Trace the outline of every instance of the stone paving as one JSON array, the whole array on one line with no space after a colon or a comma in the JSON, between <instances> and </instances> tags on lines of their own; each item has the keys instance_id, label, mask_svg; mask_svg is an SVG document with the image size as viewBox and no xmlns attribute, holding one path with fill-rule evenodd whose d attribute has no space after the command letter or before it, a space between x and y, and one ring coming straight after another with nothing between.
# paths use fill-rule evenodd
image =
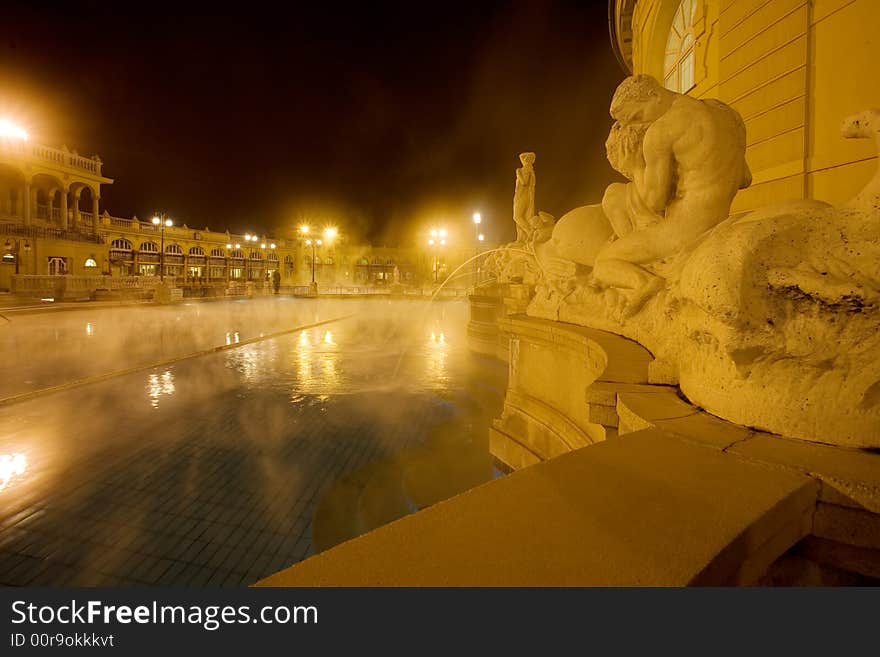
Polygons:
<instances>
[{"instance_id":1,"label":"stone paving","mask_svg":"<svg viewBox=\"0 0 880 657\"><path fill-rule=\"evenodd\" d=\"M440 423L474 410L453 401L479 387L479 370L499 366L470 356L463 342L467 309L444 309L428 318L404 306L384 310L382 315L345 321L143 373L135 374L0 409L0 452L28 451L28 471L5 482L0 494L0 583L7 585L142 586L245 586L312 554L311 520L319 500L335 481L367 464L378 462L422 441Z\"/></svg>"}]
</instances>

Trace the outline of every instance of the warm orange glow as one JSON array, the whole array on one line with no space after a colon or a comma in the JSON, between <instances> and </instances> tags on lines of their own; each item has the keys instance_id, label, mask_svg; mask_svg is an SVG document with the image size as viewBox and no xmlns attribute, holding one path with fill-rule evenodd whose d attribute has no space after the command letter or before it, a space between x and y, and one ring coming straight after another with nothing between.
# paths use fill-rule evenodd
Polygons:
<instances>
[{"instance_id":1,"label":"warm orange glow","mask_svg":"<svg viewBox=\"0 0 880 657\"><path fill-rule=\"evenodd\" d=\"M310 231L310 227L307 225L301 225L299 229L301 234L308 234Z\"/></svg>"},{"instance_id":2,"label":"warm orange glow","mask_svg":"<svg viewBox=\"0 0 880 657\"><path fill-rule=\"evenodd\" d=\"M25 141L29 138L28 133L20 126L7 119L0 119L0 138L6 138L19 139Z\"/></svg>"},{"instance_id":3,"label":"warm orange glow","mask_svg":"<svg viewBox=\"0 0 880 657\"><path fill-rule=\"evenodd\" d=\"M473 223L479 225L481 222L481 214L477 212L473 214Z\"/></svg>"},{"instance_id":4,"label":"warm orange glow","mask_svg":"<svg viewBox=\"0 0 880 657\"><path fill-rule=\"evenodd\" d=\"M337 228L333 227L328 227L323 230L324 238L329 241L336 238L338 234Z\"/></svg>"},{"instance_id":5,"label":"warm orange glow","mask_svg":"<svg viewBox=\"0 0 880 657\"><path fill-rule=\"evenodd\" d=\"M11 454L0 454L0 490L4 489L14 477L23 475L27 468L28 464L26 456L20 453L15 453Z\"/></svg>"},{"instance_id":6,"label":"warm orange glow","mask_svg":"<svg viewBox=\"0 0 880 657\"><path fill-rule=\"evenodd\" d=\"M160 217L156 216L155 215L152 219L152 223L155 225L159 225L161 222L161 221Z\"/></svg>"}]
</instances>

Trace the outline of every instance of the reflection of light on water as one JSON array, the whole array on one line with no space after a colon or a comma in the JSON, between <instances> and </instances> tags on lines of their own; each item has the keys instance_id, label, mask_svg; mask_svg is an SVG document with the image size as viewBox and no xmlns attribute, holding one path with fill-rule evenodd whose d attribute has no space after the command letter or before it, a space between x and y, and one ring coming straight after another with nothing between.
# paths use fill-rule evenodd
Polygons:
<instances>
[{"instance_id":1,"label":"reflection of light on water","mask_svg":"<svg viewBox=\"0 0 880 657\"><path fill-rule=\"evenodd\" d=\"M264 343L245 345L226 352L226 362L228 367L232 367L239 372L244 382L251 386L271 381L275 371L278 346L273 340Z\"/></svg>"},{"instance_id":2,"label":"reflection of light on water","mask_svg":"<svg viewBox=\"0 0 880 657\"><path fill-rule=\"evenodd\" d=\"M28 464L26 456L21 453L15 453L11 454L0 454L0 491L4 490L7 486L15 477L19 477L23 475L27 469Z\"/></svg>"},{"instance_id":3,"label":"reflection of light on water","mask_svg":"<svg viewBox=\"0 0 880 657\"><path fill-rule=\"evenodd\" d=\"M93 333L93 329L91 323L87 323L86 326L86 332L87 336L91 336Z\"/></svg>"},{"instance_id":4,"label":"reflection of light on water","mask_svg":"<svg viewBox=\"0 0 880 657\"><path fill-rule=\"evenodd\" d=\"M327 330L322 333L315 329L311 331L302 330L299 336L295 363L297 375L293 397L294 401L299 393L328 395L339 392L342 384L342 378L340 372L339 354L331 331Z\"/></svg>"},{"instance_id":5,"label":"reflection of light on water","mask_svg":"<svg viewBox=\"0 0 880 657\"><path fill-rule=\"evenodd\" d=\"M448 353L448 346L444 332L432 331L429 339L427 343L426 361L428 380L437 383L445 383L448 377L447 367Z\"/></svg>"},{"instance_id":6,"label":"reflection of light on water","mask_svg":"<svg viewBox=\"0 0 880 657\"><path fill-rule=\"evenodd\" d=\"M171 395L175 392L174 375L169 369L161 374L152 374L148 375L147 392L153 408L158 408L159 402L159 398L163 395Z\"/></svg>"}]
</instances>

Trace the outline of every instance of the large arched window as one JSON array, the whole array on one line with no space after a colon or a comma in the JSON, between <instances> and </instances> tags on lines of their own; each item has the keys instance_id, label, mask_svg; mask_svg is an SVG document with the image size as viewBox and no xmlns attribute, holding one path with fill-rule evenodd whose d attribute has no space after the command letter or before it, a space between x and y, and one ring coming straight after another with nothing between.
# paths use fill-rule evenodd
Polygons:
<instances>
[{"instance_id":1,"label":"large arched window","mask_svg":"<svg viewBox=\"0 0 880 657\"><path fill-rule=\"evenodd\" d=\"M667 39L664 62L664 86L668 89L681 93L687 93L694 85L694 72L695 66L693 21L697 0L681 0L673 19Z\"/></svg>"}]
</instances>

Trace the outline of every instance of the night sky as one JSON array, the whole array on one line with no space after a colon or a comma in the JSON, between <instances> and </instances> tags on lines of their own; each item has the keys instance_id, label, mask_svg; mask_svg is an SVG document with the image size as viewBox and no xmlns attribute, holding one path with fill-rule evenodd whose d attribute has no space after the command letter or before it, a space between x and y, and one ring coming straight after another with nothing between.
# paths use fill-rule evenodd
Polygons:
<instances>
[{"instance_id":1,"label":"night sky","mask_svg":"<svg viewBox=\"0 0 880 657\"><path fill-rule=\"evenodd\" d=\"M101 206L115 215L147 217L159 209L192 227L286 234L302 221L337 223L345 233L388 245L410 243L431 223L467 226L473 211L481 210L490 240L512 237L511 203L518 152L536 150L537 206L557 216L574 207L599 200L606 184L617 178L604 158L604 141L611 123L607 108L614 89L623 77L608 40L606 1L473 2L317 3L313 5L238 3L236 13L210 4L203 11L181 10L185 3L133 6L115 2L5 3L0 28L0 114L24 123L35 141L99 154L115 184L104 189Z\"/></svg>"}]
</instances>

